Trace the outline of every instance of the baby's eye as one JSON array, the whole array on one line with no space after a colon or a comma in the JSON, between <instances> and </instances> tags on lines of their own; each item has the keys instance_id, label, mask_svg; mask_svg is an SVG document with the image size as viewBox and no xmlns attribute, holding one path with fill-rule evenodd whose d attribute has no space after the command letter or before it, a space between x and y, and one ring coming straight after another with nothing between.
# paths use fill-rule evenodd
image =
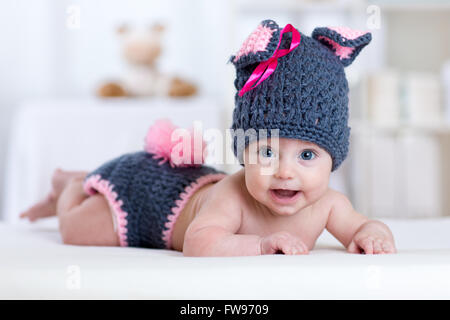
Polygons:
<instances>
[{"instance_id":1,"label":"baby's eye","mask_svg":"<svg viewBox=\"0 0 450 320\"><path fill-rule=\"evenodd\" d=\"M265 157L272 157L274 155L272 149L271 151L270 147L262 147L259 151L260 156Z\"/></svg>"},{"instance_id":2,"label":"baby's eye","mask_svg":"<svg viewBox=\"0 0 450 320\"><path fill-rule=\"evenodd\" d=\"M309 150L306 150L301 153L301 158L304 160L310 160L314 159L316 155L315 155L313 151Z\"/></svg>"}]
</instances>

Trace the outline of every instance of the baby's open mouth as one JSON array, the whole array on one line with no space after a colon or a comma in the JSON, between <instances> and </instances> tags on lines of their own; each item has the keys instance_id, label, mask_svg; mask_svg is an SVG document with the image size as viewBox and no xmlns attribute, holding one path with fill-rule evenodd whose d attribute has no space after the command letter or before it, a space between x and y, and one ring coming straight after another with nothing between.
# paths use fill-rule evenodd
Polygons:
<instances>
[{"instance_id":1,"label":"baby's open mouth","mask_svg":"<svg viewBox=\"0 0 450 320\"><path fill-rule=\"evenodd\" d=\"M273 201L282 205L286 205L295 203L298 200L302 193L301 190L278 189L270 189L269 193Z\"/></svg>"},{"instance_id":2,"label":"baby's open mouth","mask_svg":"<svg viewBox=\"0 0 450 320\"><path fill-rule=\"evenodd\" d=\"M277 197L282 198L291 198L296 195L299 191L295 190L291 190L277 189L271 189L271 190Z\"/></svg>"}]
</instances>

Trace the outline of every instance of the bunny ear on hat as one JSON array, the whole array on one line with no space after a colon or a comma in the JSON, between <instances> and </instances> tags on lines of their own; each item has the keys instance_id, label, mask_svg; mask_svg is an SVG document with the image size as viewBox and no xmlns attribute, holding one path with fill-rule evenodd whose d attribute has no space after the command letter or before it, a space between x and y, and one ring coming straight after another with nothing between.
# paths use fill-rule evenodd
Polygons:
<instances>
[{"instance_id":1,"label":"bunny ear on hat","mask_svg":"<svg viewBox=\"0 0 450 320\"><path fill-rule=\"evenodd\" d=\"M263 20L258 26L247 38L236 55L231 56L229 61L233 63L236 68L240 68L269 59L272 56L276 49L279 41L280 33L280 29L277 23L272 20Z\"/></svg>"},{"instance_id":2,"label":"bunny ear on hat","mask_svg":"<svg viewBox=\"0 0 450 320\"><path fill-rule=\"evenodd\" d=\"M312 34L312 38L318 41L333 51L335 55L339 58L344 67L350 65L362 49L368 44L369 44L372 38L371 33L367 31L355 30L343 26L341 27L321 27L315 28Z\"/></svg>"}]
</instances>

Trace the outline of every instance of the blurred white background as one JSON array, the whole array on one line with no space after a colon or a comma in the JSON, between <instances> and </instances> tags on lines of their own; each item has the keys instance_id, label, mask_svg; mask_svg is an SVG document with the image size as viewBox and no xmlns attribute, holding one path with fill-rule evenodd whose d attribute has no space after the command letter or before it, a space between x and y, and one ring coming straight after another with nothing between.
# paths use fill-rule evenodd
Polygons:
<instances>
[{"instance_id":1,"label":"blurred white background","mask_svg":"<svg viewBox=\"0 0 450 320\"><path fill-rule=\"evenodd\" d=\"M60 104L62 109L67 103L95 103L97 87L109 79L116 79L124 73L127 67L122 56L116 30L122 23L141 28L161 22L166 29L162 39L163 52L156 65L161 72L180 76L196 84L199 97L229 111L223 119L223 127L230 127L234 95L234 68L227 61L258 23L268 17L283 26L289 22L303 33L309 35L315 27L344 25L356 29L371 30L373 39L346 71L350 86L350 111L352 132L351 155L336 174L335 185L349 195L356 209L369 216L402 217L430 217L449 214L450 202L448 198L449 179L450 85L450 1L374 1L354 0L318 1L284 0L280 1L136 0L121 1L117 0L78 1L56 0L10 0L1 2L0 19L0 146L0 181L5 181L6 162L13 115L24 105ZM4 194L7 184L0 184L0 194ZM5 200L0 197L0 207Z\"/></svg>"}]
</instances>

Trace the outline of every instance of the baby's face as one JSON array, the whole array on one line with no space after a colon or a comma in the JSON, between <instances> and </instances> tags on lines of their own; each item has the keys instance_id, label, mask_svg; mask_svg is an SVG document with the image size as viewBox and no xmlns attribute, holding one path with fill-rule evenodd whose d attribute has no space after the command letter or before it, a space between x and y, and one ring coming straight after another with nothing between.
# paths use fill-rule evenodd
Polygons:
<instances>
[{"instance_id":1,"label":"baby's face","mask_svg":"<svg viewBox=\"0 0 450 320\"><path fill-rule=\"evenodd\" d=\"M248 191L254 199L269 209L273 215L293 215L321 198L327 190L332 166L332 160L328 152L313 143L296 139L279 138L278 146L269 139L265 140L260 140L249 145L245 151L245 180Z\"/></svg>"}]
</instances>

